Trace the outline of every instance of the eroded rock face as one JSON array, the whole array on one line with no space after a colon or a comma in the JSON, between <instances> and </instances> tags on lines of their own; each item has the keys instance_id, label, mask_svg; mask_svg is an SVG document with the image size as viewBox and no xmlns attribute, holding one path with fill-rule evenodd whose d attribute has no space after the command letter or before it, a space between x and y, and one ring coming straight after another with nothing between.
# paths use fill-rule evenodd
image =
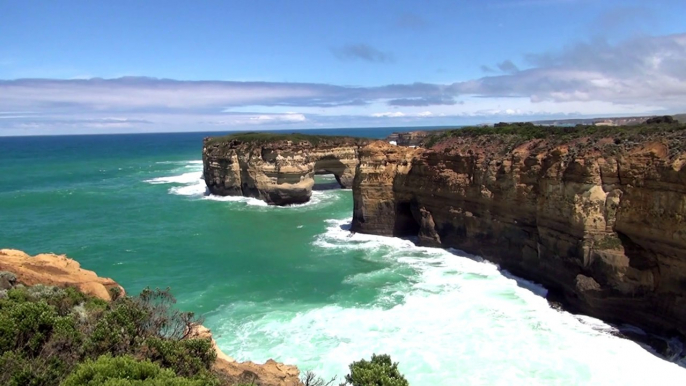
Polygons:
<instances>
[{"instance_id":1,"label":"eroded rock face","mask_svg":"<svg viewBox=\"0 0 686 386\"><path fill-rule=\"evenodd\" d=\"M358 160L358 151L361 146L367 144L366 140L342 137L333 137L316 141L297 141L283 140L261 143L237 140L217 141L210 138L205 140L203 148L204 178L210 193L223 196L241 196L257 198L273 205L284 205L304 203L310 200L315 174L333 174L342 188L351 188Z\"/></svg>"},{"instance_id":2,"label":"eroded rock face","mask_svg":"<svg viewBox=\"0 0 686 386\"><path fill-rule=\"evenodd\" d=\"M634 324L654 331L686 333L686 132L671 132L662 137L616 144L611 138L596 140L582 138L566 143L549 143L543 140L531 140L512 148L506 138L491 136L452 139L429 150L407 149L378 141L360 149L360 162L353 189L355 204L352 231L382 235L418 236L422 244L458 248L494 261L517 275L539 282L563 297L570 309L610 321Z\"/></svg>"}]
</instances>

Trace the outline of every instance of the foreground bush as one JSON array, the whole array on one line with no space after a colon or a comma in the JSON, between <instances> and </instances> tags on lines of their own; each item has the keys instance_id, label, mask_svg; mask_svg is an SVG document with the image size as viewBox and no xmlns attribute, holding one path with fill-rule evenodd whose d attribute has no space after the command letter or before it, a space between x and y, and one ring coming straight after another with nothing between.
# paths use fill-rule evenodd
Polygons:
<instances>
[{"instance_id":1,"label":"foreground bush","mask_svg":"<svg viewBox=\"0 0 686 386\"><path fill-rule=\"evenodd\" d=\"M32 287L16 286L0 294L0 386L89 386L94 385L117 386L220 386L252 386L256 385L235 385L222 376L212 373L211 367L217 358L210 339L191 339L190 334L194 325L201 321L192 314L178 311L173 307L175 300L168 290L146 289L137 297L114 296L112 303L87 296L72 288L60 289L55 287L38 285ZM370 362L363 360L353 363L343 385L362 386L407 386L408 384L388 355L374 355ZM302 381L307 386L334 386L335 378L327 382L307 372Z\"/></svg>"},{"instance_id":2,"label":"foreground bush","mask_svg":"<svg viewBox=\"0 0 686 386\"><path fill-rule=\"evenodd\" d=\"M76 369L81 372L116 369L115 364L127 365L120 371L152 371L164 380L163 384L212 384L216 381L209 371L216 358L216 354L209 339L189 339L191 328L200 321L191 313L180 312L173 307L175 300L168 290L146 289L137 297L116 296L111 303L87 296L73 288L61 289L55 287L39 285L28 287L17 285L7 291L0 300L0 384L23 386L58 386ZM96 384L129 385L123 381L94 378L84 383L73 384ZM167 382L170 374L180 379ZM130 364L140 359L140 366ZM196 383L199 378L205 383Z\"/></svg>"},{"instance_id":3,"label":"foreground bush","mask_svg":"<svg viewBox=\"0 0 686 386\"><path fill-rule=\"evenodd\" d=\"M98 385L115 386L125 386L132 385L141 386L196 386L217 385L216 381L207 378L191 379L177 376L172 370L162 368L158 365L147 360L140 361L129 356L113 357L107 355L99 357L96 361L89 360L78 365L74 372L64 381L63 386L94 386Z\"/></svg>"},{"instance_id":4,"label":"foreground bush","mask_svg":"<svg viewBox=\"0 0 686 386\"><path fill-rule=\"evenodd\" d=\"M345 379L347 383L353 386L409 386L409 383L399 371L397 367L399 363L393 363L390 356L385 354L379 355L373 354L371 361L363 360L353 362L350 366L350 374L346 375Z\"/></svg>"}]
</instances>

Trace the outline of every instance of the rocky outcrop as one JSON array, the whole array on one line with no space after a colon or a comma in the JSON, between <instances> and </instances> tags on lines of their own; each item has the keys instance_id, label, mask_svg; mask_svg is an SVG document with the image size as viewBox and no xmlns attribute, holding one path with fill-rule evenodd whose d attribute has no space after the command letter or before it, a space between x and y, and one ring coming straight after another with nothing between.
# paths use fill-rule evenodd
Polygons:
<instances>
[{"instance_id":1,"label":"rocky outcrop","mask_svg":"<svg viewBox=\"0 0 686 386\"><path fill-rule=\"evenodd\" d=\"M124 294L124 289L112 279L100 277L92 271L82 269L78 262L63 255L47 254L42 254L31 256L21 251L8 249L0 249L0 272L10 272L15 275L0 274L0 290L8 289L20 284L31 286L39 284L61 287L74 287L86 294L100 298L111 302L110 289L117 288ZM251 362L238 362L221 351L214 340L210 330L201 325L196 325L195 329L189 334L189 338L210 339L217 354L213 368L223 379L231 384L245 383L260 386L301 386L298 367L278 363L270 359L264 364L258 364Z\"/></svg>"},{"instance_id":2,"label":"rocky outcrop","mask_svg":"<svg viewBox=\"0 0 686 386\"><path fill-rule=\"evenodd\" d=\"M342 188L351 188L358 159L357 152L368 140L345 137L332 137L296 135L265 135L255 134L243 135L239 134L222 138L206 138L203 147L204 178L210 193L223 196L238 196L253 197L274 205L285 205L309 202L316 174L333 174Z\"/></svg>"},{"instance_id":3,"label":"rocky outcrop","mask_svg":"<svg viewBox=\"0 0 686 386\"><path fill-rule=\"evenodd\" d=\"M571 140L557 139L518 141L511 136L499 135L450 138L429 150L403 148L378 141L360 149L360 162L353 187L354 203L353 231L380 235L415 236L425 245L457 248L489 259L519 276L539 282L561 297L570 309L614 322L630 323L653 331L686 333L686 130L675 130L656 135L618 138L599 135Z\"/></svg>"},{"instance_id":4,"label":"rocky outcrop","mask_svg":"<svg viewBox=\"0 0 686 386\"><path fill-rule=\"evenodd\" d=\"M107 301L111 300L111 289L118 288L123 293L123 288L110 278L99 277L92 271L82 269L77 261L70 259L63 255L47 254L39 254L35 256L31 256L21 251L8 249L0 249L0 271L6 271L14 273L18 282L25 285L31 286L39 284L61 287L75 287L84 293Z\"/></svg>"},{"instance_id":5,"label":"rocky outcrop","mask_svg":"<svg viewBox=\"0 0 686 386\"><path fill-rule=\"evenodd\" d=\"M257 386L302 386L299 369L295 366L282 364L270 359L263 364L257 364L249 361L243 362L238 362L221 351L213 338L211 331L202 325L197 325L189 337L191 338L210 339L217 354L217 358L214 364L213 369L222 376L223 380L231 385L238 384L253 384Z\"/></svg>"}]
</instances>

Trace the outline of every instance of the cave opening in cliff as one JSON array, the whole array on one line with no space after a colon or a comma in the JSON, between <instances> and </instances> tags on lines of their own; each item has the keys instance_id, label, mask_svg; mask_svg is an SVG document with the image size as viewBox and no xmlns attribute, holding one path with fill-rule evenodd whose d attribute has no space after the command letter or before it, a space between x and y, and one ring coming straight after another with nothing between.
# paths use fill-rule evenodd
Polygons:
<instances>
[{"instance_id":1,"label":"cave opening in cliff","mask_svg":"<svg viewBox=\"0 0 686 386\"><path fill-rule=\"evenodd\" d=\"M394 235L402 237L410 237L417 236L420 229L420 225L413 213L413 206L416 211L416 203L406 202L400 202L396 204L395 213L395 220L393 232Z\"/></svg>"},{"instance_id":2,"label":"cave opening in cliff","mask_svg":"<svg viewBox=\"0 0 686 386\"><path fill-rule=\"evenodd\" d=\"M314 166L315 176L314 175L315 184L312 190L327 190L345 188L345 186L340 177L346 172L346 165L336 158L332 156L325 156L317 161Z\"/></svg>"},{"instance_id":3,"label":"cave opening in cliff","mask_svg":"<svg viewBox=\"0 0 686 386\"><path fill-rule=\"evenodd\" d=\"M342 187L337 176L334 174L327 171L316 172L314 177L315 183L312 190L319 191L328 190L341 189Z\"/></svg>"}]
</instances>

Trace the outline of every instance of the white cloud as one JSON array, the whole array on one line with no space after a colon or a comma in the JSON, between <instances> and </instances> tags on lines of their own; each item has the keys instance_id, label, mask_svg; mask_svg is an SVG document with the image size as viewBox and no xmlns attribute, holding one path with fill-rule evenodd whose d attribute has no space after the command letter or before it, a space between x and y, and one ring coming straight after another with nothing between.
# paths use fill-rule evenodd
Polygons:
<instances>
[{"instance_id":1,"label":"white cloud","mask_svg":"<svg viewBox=\"0 0 686 386\"><path fill-rule=\"evenodd\" d=\"M219 81L186 81L133 77L113 79L82 79L60 80L36 79L0 80L0 135L20 134L32 129L36 133L67 133L82 128L95 131L116 128L144 131L203 129L220 127L226 129L249 128L259 125L267 129L286 127L303 128L436 123L445 124L477 123L481 121L531 119L566 116L633 115L679 112L686 110L686 33L655 37L638 37L615 44L600 40L579 43L557 52L527 55L515 65L504 57L499 66L510 72L449 84L410 83L370 87L343 86L328 84Z\"/></svg>"},{"instance_id":2,"label":"white cloud","mask_svg":"<svg viewBox=\"0 0 686 386\"><path fill-rule=\"evenodd\" d=\"M296 113L287 113L286 114L282 114L262 115L254 116L247 118L253 123L276 122L303 122L307 120L305 115Z\"/></svg>"},{"instance_id":3,"label":"white cloud","mask_svg":"<svg viewBox=\"0 0 686 386\"><path fill-rule=\"evenodd\" d=\"M406 115L402 112L384 112L382 113L376 113L372 114L372 117L388 117L392 118L403 117Z\"/></svg>"}]
</instances>

